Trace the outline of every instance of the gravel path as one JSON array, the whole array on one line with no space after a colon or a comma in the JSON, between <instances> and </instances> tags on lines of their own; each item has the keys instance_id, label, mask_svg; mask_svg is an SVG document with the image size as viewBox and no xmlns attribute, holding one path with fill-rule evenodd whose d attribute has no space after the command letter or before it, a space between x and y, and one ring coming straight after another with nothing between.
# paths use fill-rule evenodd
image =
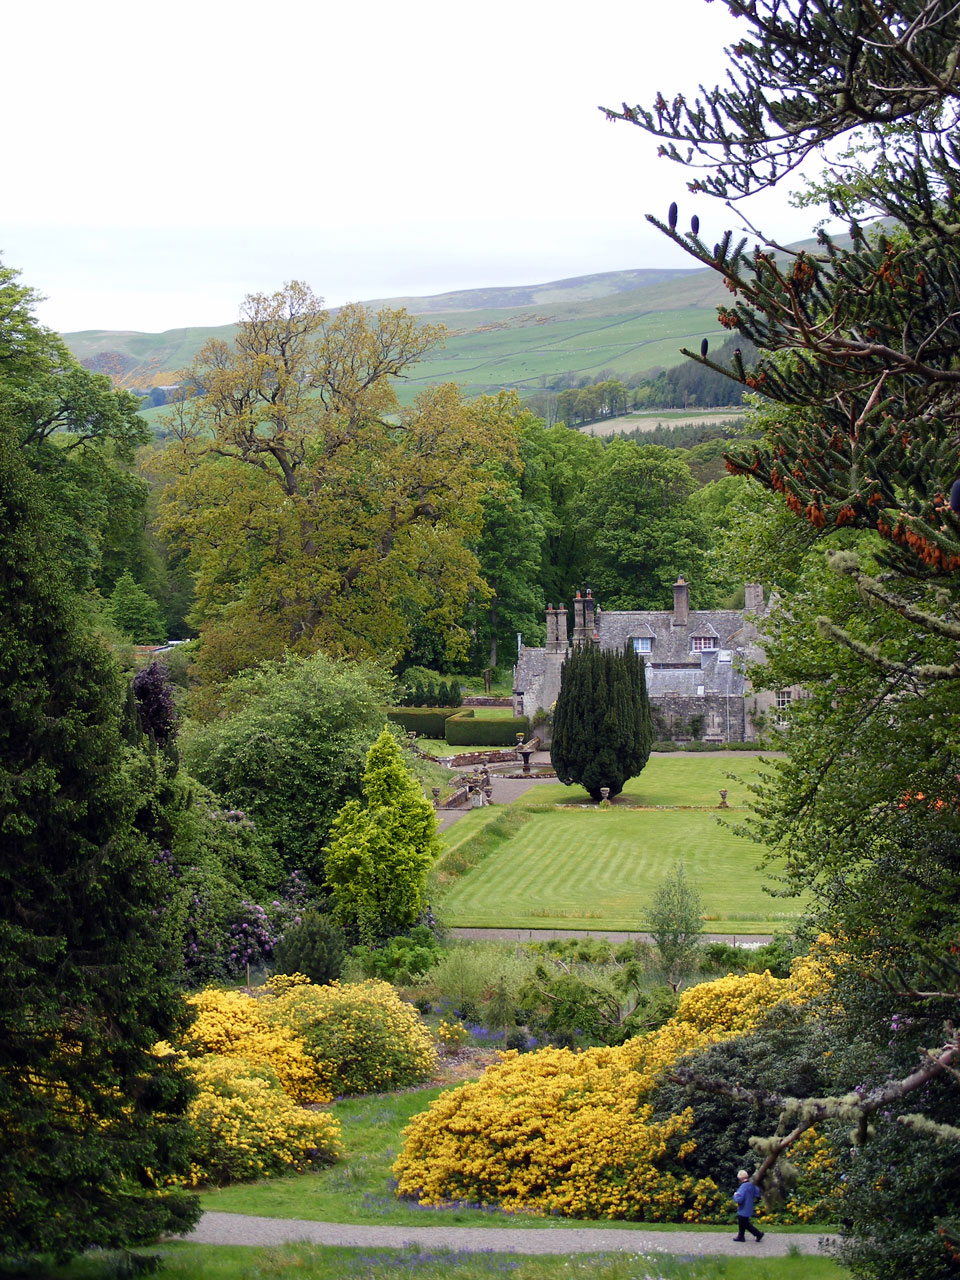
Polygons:
<instances>
[{"instance_id":1,"label":"gravel path","mask_svg":"<svg viewBox=\"0 0 960 1280\"><path fill-rule=\"evenodd\" d=\"M715 1232L646 1232L641 1229L586 1228L535 1228L387 1226L330 1223L291 1219L261 1217L206 1211L194 1232L181 1238L198 1243L221 1245L273 1246L301 1242L343 1247L396 1248L412 1245L426 1249L447 1248L454 1251L491 1251L531 1254L566 1254L610 1252L659 1253L689 1257L743 1254L747 1256L783 1257L793 1248L804 1254L817 1254L821 1239L814 1235L767 1233L761 1242L735 1243L731 1234L735 1227Z\"/></svg>"}]
</instances>

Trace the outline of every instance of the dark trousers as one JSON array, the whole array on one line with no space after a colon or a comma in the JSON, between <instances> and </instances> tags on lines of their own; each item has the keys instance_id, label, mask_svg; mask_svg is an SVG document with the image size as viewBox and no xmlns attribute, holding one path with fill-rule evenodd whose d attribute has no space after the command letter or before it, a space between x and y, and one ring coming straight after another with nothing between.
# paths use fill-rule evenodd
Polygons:
<instances>
[{"instance_id":1,"label":"dark trousers","mask_svg":"<svg viewBox=\"0 0 960 1280\"><path fill-rule=\"evenodd\" d=\"M748 1231L758 1240L763 1233L756 1228L752 1223L750 1218L738 1215L737 1221L738 1225L738 1235L737 1239L744 1240L744 1230Z\"/></svg>"}]
</instances>

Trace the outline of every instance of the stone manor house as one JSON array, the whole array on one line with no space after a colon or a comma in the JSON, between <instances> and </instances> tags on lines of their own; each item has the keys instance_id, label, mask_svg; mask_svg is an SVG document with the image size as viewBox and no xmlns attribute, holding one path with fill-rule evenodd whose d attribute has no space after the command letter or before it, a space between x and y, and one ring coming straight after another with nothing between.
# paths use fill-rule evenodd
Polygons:
<instances>
[{"instance_id":1,"label":"stone manor house","mask_svg":"<svg viewBox=\"0 0 960 1280\"><path fill-rule=\"evenodd\" d=\"M562 665L573 649L592 643L621 652L629 644L644 660L647 689L660 739L736 742L756 740L764 719L781 715L800 689L775 692L753 690L744 670L747 663L764 659L755 623L766 611L761 584L746 584L744 610L690 610L689 586L681 576L673 586L673 611L602 611L589 589L583 597L578 590L573 606L573 635L569 636L567 608L548 606L546 613L547 637L545 648L522 647L514 671L514 714L536 718L536 711L551 709L559 693ZM534 731L546 738L541 725L534 724Z\"/></svg>"}]
</instances>

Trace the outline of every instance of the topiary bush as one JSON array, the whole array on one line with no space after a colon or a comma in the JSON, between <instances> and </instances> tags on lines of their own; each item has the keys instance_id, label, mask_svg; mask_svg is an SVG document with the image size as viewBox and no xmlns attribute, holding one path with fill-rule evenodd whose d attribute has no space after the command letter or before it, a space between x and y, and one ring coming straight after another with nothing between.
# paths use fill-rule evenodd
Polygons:
<instances>
[{"instance_id":1,"label":"topiary bush","mask_svg":"<svg viewBox=\"0 0 960 1280\"><path fill-rule=\"evenodd\" d=\"M313 984L322 985L340 976L346 951L346 940L342 929L332 917L315 912L307 912L300 922L287 930L274 952L275 968L278 974L304 974Z\"/></svg>"},{"instance_id":2,"label":"topiary bush","mask_svg":"<svg viewBox=\"0 0 960 1280\"><path fill-rule=\"evenodd\" d=\"M298 986L274 998L263 1001L263 1017L272 1025L286 1027L302 1037L307 1055L312 1059L319 1078L333 1095L367 1093L405 1086L427 1078L436 1067L436 1054L430 1034L413 1006L402 1002L394 988L385 982L371 980L358 984L345 984L335 981L325 986Z\"/></svg>"}]
</instances>

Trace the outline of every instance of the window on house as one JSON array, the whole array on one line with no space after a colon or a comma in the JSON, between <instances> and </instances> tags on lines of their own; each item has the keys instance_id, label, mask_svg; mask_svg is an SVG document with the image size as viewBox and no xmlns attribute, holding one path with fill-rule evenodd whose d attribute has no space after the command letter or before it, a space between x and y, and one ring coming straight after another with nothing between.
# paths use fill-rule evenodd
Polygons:
<instances>
[{"instance_id":1,"label":"window on house","mask_svg":"<svg viewBox=\"0 0 960 1280\"><path fill-rule=\"evenodd\" d=\"M633 648L635 653L650 653L652 650L652 637L638 637L633 639Z\"/></svg>"},{"instance_id":2,"label":"window on house","mask_svg":"<svg viewBox=\"0 0 960 1280\"><path fill-rule=\"evenodd\" d=\"M693 636L691 639L691 648L693 652L711 651L719 648L718 636Z\"/></svg>"},{"instance_id":3,"label":"window on house","mask_svg":"<svg viewBox=\"0 0 960 1280\"><path fill-rule=\"evenodd\" d=\"M788 722L787 720L786 713L790 706L792 701L792 691L788 689L776 691L777 722L779 727L785 727Z\"/></svg>"}]
</instances>

